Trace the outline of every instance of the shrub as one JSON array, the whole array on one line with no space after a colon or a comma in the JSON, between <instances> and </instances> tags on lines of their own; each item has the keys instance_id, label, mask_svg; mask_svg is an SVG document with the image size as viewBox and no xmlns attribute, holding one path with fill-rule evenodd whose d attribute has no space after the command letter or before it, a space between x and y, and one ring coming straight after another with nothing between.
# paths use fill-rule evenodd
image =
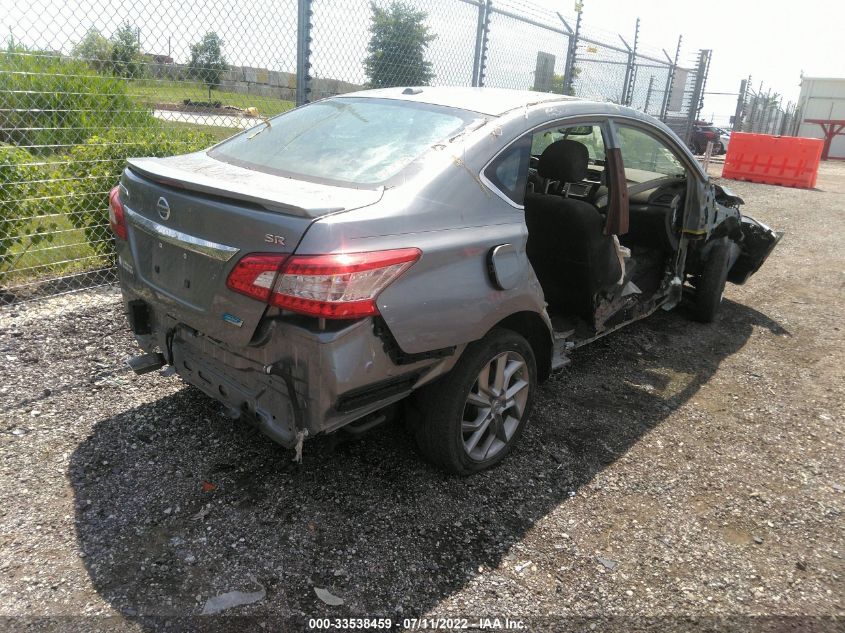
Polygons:
<instances>
[{"instance_id":1,"label":"shrub","mask_svg":"<svg viewBox=\"0 0 845 633\"><path fill-rule=\"evenodd\" d=\"M63 58L54 54L16 50L11 52L0 52L0 143L9 143L25 147L35 154L66 150L68 146L84 143L91 135L100 134L113 127L136 127L150 125L154 120L150 111L140 108L127 94L126 81L98 74L82 61Z\"/></svg>"},{"instance_id":2,"label":"shrub","mask_svg":"<svg viewBox=\"0 0 845 633\"><path fill-rule=\"evenodd\" d=\"M43 240L52 241L52 234L48 233L49 225L32 218L38 214L39 207L35 198L48 189L44 184L45 177L32 155L25 150L7 145L0 145L0 274L7 272L13 259L12 250L16 244L25 244L27 248Z\"/></svg>"},{"instance_id":3,"label":"shrub","mask_svg":"<svg viewBox=\"0 0 845 633\"><path fill-rule=\"evenodd\" d=\"M143 156L161 157L192 152L211 146L217 141L212 134L177 129L163 130L154 127L148 130L139 130L131 132L113 131L90 138L87 142L74 148L70 153L64 171L67 213L69 219L74 226L84 230L88 243L98 255L107 255L111 253L112 245L108 224L108 192L117 182L128 158Z\"/></svg>"},{"instance_id":4,"label":"shrub","mask_svg":"<svg viewBox=\"0 0 845 633\"><path fill-rule=\"evenodd\" d=\"M141 77L144 69L141 48L138 38L138 28L127 22L120 26L111 39L110 59L112 72L116 75L129 79Z\"/></svg>"}]
</instances>

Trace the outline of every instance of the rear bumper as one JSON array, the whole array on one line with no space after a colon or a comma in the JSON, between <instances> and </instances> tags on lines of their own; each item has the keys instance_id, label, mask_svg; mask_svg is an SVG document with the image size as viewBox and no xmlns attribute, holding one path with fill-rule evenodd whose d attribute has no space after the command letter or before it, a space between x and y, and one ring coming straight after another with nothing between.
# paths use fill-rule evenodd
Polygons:
<instances>
[{"instance_id":1,"label":"rear bumper","mask_svg":"<svg viewBox=\"0 0 845 633\"><path fill-rule=\"evenodd\" d=\"M334 331L318 331L281 319L274 320L262 344L234 349L169 316L165 305L157 303L149 289L135 286L132 279L121 279L123 297L138 344L147 352L160 351L183 379L224 405L235 418L246 412L255 418L260 429L273 440L287 447L293 447L298 439L336 430L405 397L414 389L448 371L456 362L460 349L447 358L431 358L410 362L396 362L387 351L385 341L375 333L372 319L359 320Z\"/></svg>"}]
</instances>

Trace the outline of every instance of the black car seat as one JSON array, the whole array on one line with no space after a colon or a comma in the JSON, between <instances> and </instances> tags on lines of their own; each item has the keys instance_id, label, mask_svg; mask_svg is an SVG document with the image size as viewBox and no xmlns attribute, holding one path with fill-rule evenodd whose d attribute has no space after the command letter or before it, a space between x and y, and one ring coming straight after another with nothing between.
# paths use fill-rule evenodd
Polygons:
<instances>
[{"instance_id":1,"label":"black car seat","mask_svg":"<svg viewBox=\"0 0 845 633\"><path fill-rule=\"evenodd\" d=\"M605 219L591 203L555 195L528 193L525 198L525 217L528 230L527 255L541 284L548 304L555 310L578 315L589 323L593 323L598 292L618 283L622 276L622 265L613 237L603 233ZM577 141L563 139L548 146L540 157L538 172L541 177L567 183L577 183L585 179L588 172L588 149Z\"/></svg>"}]
</instances>

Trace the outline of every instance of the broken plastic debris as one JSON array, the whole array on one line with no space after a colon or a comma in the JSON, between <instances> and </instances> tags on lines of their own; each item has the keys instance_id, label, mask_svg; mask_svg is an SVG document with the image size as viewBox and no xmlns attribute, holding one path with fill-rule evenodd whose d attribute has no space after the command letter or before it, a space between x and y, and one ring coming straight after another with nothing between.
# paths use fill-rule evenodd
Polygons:
<instances>
[{"instance_id":1,"label":"broken plastic debris","mask_svg":"<svg viewBox=\"0 0 845 633\"><path fill-rule=\"evenodd\" d=\"M261 585L259 591L251 592L232 591L208 599L201 613L203 615L212 615L234 607L250 604L263 600L266 596L266 590Z\"/></svg>"},{"instance_id":2,"label":"broken plastic debris","mask_svg":"<svg viewBox=\"0 0 845 633\"><path fill-rule=\"evenodd\" d=\"M194 515L192 517L193 520L202 520L210 513L212 508L211 504L208 504L202 508Z\"/></svg>"},{"instance_id":3,"label":"broken plastic debris","mask_svg":"<svg viewBox=\"0 0 845 633\"><path fill-rule=\"evenodd\" d=\"M207 481L203 481L201 485L202 489L202 492L206 493L207 492L211 492L217 489L217 485L214 484Z\"/></svg>"},{"instance_id":4,"label":"broken plastic debris","mask_svg":"<svg viewBox=\"0 0 845 633\"><path fill-rule=\"evenodd\" d=\"M295 454L293 460L296 463L301 463L302 459L303 443L304 443L305 433L304 431L298 431L296 435Z\"/></svg>"},{"instance_id":5,"label":"broken plastic debris","mask_svg":"<svg viewBox=\"0 0 845 633\"><path fill-rule=\"evenodd\" d=\"M315 593L320 600L326 604L332 606L339 606L344 604L344 600L341 598L332 594L332 593L327 590L323 588L315 587L314 589Z\"/></svg>"},{"instance_id":6,"label":"broken plastic debris","mask_svg":"<svg viewBox=\"0 0 845 633\"><path fill-rule=\"evenodd\" d=\"M514 569L518 573L522 572L525 568L529 567L532 563L530 560L516 565Z\"/></svg>"},{"instance_id":7,"label":"broken plastic debris","mask_svg":"<svg viewBox=\"0 0 845 633\"><path fill-rule=\"evenodd\" d=\"M597 555L597 559L599 563L609 570L613 570L617 567L618 563L616 561L598 556Z\"/></svg>"}]
</instances>

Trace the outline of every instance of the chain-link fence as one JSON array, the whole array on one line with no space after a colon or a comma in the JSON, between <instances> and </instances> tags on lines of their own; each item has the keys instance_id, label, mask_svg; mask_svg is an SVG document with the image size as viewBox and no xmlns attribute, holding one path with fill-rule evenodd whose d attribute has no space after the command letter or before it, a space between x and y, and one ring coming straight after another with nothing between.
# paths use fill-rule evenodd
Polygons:
<instances>
[{"instance_id":1,"label":"chain-link fence","mask_svg":"<svg viewBox=\"0 0 845 633\"><path fill-rule=\"evenodd\" d=\"M750 79L741 81L736 112L733 118L733 130L744 132L788 136L796 136L800 118L796 103L789 101L784 105L782 96L769 90L763 93L762 85L755 91L751 85Z\"/></svg>"},{"instance_id":2,"label":"chain-link fence","mask_svg":"<svg viewBox=\"0 0 845 633\"><path fill-rule=\"evenodd\" d=\"M674 55L648 49L639 42L639 23L629 37L585 27L579 14L571 18L519 0L207 0L201 3L124 2L116 0L32 0L12 5L3 20L9 36L0 53L0 305L114 282L113 254L106 197L129 156L173 155L203 148L265 118L313 100L368 87L427 84L488 86L556 92L629 105L665 120L687 141L704 88L710 51L701 51L691 64L679 63L680 41Z\"/></svg>"}]
</instances>

